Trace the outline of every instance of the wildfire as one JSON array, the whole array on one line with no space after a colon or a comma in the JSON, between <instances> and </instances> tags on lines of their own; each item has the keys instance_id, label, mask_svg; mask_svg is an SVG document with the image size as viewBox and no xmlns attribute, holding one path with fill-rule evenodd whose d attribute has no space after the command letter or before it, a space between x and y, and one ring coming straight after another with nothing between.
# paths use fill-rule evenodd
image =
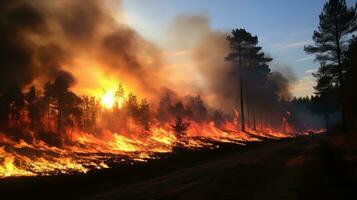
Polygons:
<instances>
[{"instance_id":1,"label":"wildfire","mask_svg":"<svg viewBox=\"0 0 357 200\"><path fill-rule=\"evenodd\" d=\"M146 99L139 99L120 84L105 90L104 94L90 98L83 98L81 114L82 121L75 125L67 126L60 135L56 129L57 115L49 116L48 113L59 114L55 112L46 112L41 123L47 125L41 130L46 132L41 136L33 130L27 132L26 137L19 139L11 135L0 132L0 177L19 176L30 176L78 173L86 173L93 169L101 169L110 167L110 163L131 162L145 162L149 160L158 158L157 154L170 153L178 146L184 148L219 148L219 143L232 143L243 146L246 142L259 141L266 139L276 139L293 137L299 135L322 133L323 131L310 130L300 133L290 126L288 118L283 118L281 127L273 128L269 126L261 126L256 130L248 128L242 133L240 125L235 122L239 119L238 110L232 119L224 119L219 125L207 116L206 120L197 121L188 118L176 117L176 122L173 114L161 121L153 116L160 110L152 111ZM168 107L165 112L174 111L176 107ZM121 109L124 105L126 109L114 110L114 106ZM195 98L196 103L201 102L199 98ZM185 109L184 104L180 109ZM168 102L170 106L175 105ZM53 109L58 108L53 105ZM54 138L57 143L53 143ZM26 118L21 120L26 121Z\"/></svg>"},{"instance_id":2,"label":"wildfire","mask_svg":"<svg viewBox=\"0 0 357 200\"><path fill-rule=\"evenodd\" d=\"M215 127L213 122L203 123L193 123L191 128L184 139L176 137L171 130L166 128L168 125L161 127L157 125L152 128L151 133L147 137L135 136L127 137L126 134L119 134L108 131L104 131L101 137L96 136L78 131L74 133L72 145L63 146L63 149L51 146L41 141L35 141L32 145L22 140L18 144L8 138L2 142L7 144L0 148L0 177L17 176L51 175L61 173L71 173L76 172L85 173L92 169L100 169L110 167L106 164L106 160L117 160L117 162L125 162L129 160L136 161L145 161L155 158L155 153L167 153L172 152L173 148L178 144L187 148L219 148L219 146L215 146L213 142L230 143L243 144L248 141L259 141L263 138L276 139L295 136L291 133L281 132L267 128L263 130L256 131L250 130L244 133L238 130L233 123L226 123L222 129ZM36 156L32 156L27 154L23 154L25 148L28 152L35 152ZM322 131L317 131L314 133L322 133ZM313 129L308 132L312 133Z\"/></svg>"},{"instance_id":3,"label":"wildfire","mask_svg":"<svg viewBox=\"0 0 357 200\"><path fill-rule=\"evenodd\" d=\"M0 42L0 50L12 56L2 56L0 79L0 177L50 175L76 173L85 173L93 169L109 168L113 163L123 162L144 161L158 157L158 154L173 152L177 148L217 148L222 143L231 143L243 145L249 142L292 137L324 132L303 128L299 129L292 123L295 117L290 113L282 113L288 103L280 94L285 93L288 88L287 81L280 73L270 73L269 63L273 60L263 54L262 47L258 46L258 38L243 29L233 30L235 34L227 37L225 31L200 31L190 43L193 48L175 55L162 55L162 49L146 40L144 36L137 33L123 17L111 16L112 10L98 1L70 1L63 4L44 1L31 2L23 0L12 3L2 3L0 30L7 30ZM76 16L86 19L84 26L78 26ZM172 34L175 44L183 38L180 34ZM204 26L196 27L210 27L205 17L199 23L204 22ZM28 21L27 17L29 13L37 19ZM242 47L246 52L237 49L228 47ZM243 35L242 39L236 39L234 35ZM170 43L173 51L178 48ZM229 111L238 108L233 115ZM172 30L177 31L176 22ZM203 93L196 96L193 92ZM224 61L232 61L231 65ZM236 97L240 97L239 104Z\"/></svg>"}]
</instances>

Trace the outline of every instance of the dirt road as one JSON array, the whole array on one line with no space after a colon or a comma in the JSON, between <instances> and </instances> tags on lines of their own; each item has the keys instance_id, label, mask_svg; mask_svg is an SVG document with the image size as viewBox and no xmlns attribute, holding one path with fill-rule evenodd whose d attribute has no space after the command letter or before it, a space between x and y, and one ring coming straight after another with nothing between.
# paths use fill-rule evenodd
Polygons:
<instances>
[{"instance_id":1,"label":"dirt road","mask_svg":"<svg viewBox=\"0 0 357 200\"><path fill-rule=\"evenodd\" d=\"M346 154L337 149L325 138L302 138L291 141L283 142L272 145L267 145L243 153L239 153L205 163L192 167L180 170L170 174L127 186L118 188L114 190L87 198L100 200L119 199L180 199L184 200L195 199L276 199L348 199L353 195L357 196L353 193L356 188L357 172L357 164L356 159L347 159L346 156L357 156L356 151L352 150Z\"/></svg>"}]
</instances>

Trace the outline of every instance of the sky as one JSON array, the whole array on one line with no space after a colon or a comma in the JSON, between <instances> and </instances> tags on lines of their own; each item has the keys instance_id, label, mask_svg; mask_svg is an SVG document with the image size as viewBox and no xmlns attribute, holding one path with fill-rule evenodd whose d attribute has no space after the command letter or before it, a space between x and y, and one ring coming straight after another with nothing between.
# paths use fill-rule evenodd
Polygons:
<instances>
[{"instance_id":1,"label":"sky","mask_svg":"<svg viewBox=\"0 0 357 200\"><path fill-rule=\"evenodd\" d=\"M314 62L314 56L306 54L303 50L304 45L312 44L312 32L317 29L319 21L318 17L326 0L271 0L267 1L255 0L146 0L124 0L123 5L128 24L138 31L142 36L165 49L165 45L162 41L163 35L170 25L175 16L182 14L200 14L209 16L211 23L211 28L215 30L221 30L229 32L234 28L244 28L253 34L258 35L260 44L266 52L274 58L273 68L289 67L296 77L292 81L292 91L295 96L300 96L311 95L313 92L313 87L315 83L312 74L320 64ZM355 4L357 0L346 0L349 5Z\"/></svg>"}]
</instances>

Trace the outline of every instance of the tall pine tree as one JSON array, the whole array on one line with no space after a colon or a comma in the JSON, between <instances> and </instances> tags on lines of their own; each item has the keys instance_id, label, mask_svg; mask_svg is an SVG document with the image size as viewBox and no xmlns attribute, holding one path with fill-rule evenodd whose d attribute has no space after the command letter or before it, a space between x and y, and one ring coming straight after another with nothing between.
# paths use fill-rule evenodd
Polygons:
<instances>
[{"instance_id":1,"label":"tall pine tree","mask_svg":"<svg viewBox=\"0 0 357 200\"><path fill-rule=\"evenodd\" d=\"M234 29L231 34L226 38L229 42L231 51L226 58L226 60L231 62L238 67L239 80L240 86L240 98L241 120L242 131L245 131L244 95L248 95L248 91L245 89L249 89L249 91L259 91L260 90L256 88L252 89L244 86L246 85L251 86L251 81L257 79L262 80L260 79L266 80L267 75L270 71L266 64L273 59L266 57L264 53L260 51L262 48L258 46L258 37L251 34L244 29ZM262 86L264 81L260 84L253 84ZM249 96L255 95L249 92ZM255 112L253 108L253 117Z\"/></svg>"},{"instance_id":2,"label":"tall pine tree","mask_svg":"<svg viewBox=\"0 0 357 200\"><path fill-rule=\"evenodd\" d=\"M357 29L356 20L356 8L349 8L346 4L346 0L330 0L325 3L323 10L319 17L320 19L318 30L314 31L313 35L314 45L306 46L305 51L310 54L316 54L316 60L319 61L321 66L319 70L315 75L319 82L315 88L318 94L323 95L337 89L340 96L343 128L343 132L347 132L346 127L345 110L343 94L344 80L344 76L345 70L342 64L344 57L344 52L346 51L351 35Z\"/></svg>"}]
</instances>

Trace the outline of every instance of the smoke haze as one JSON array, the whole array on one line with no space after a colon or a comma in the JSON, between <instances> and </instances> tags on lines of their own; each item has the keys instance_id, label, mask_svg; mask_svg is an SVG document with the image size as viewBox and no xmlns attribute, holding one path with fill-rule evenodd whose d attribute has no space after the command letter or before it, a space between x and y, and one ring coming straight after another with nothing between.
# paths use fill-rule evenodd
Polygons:
<instances>
[{"instance_id":1,"label":"smoke haze","mask_svg":"<svg viewBox=\"0 0 357 200\"><path fill-rule=\"evenodd\" d=\"M106 4L99 0L59 1L37 1L15 0L13 1L1 1L0 6L1 16L0 29L3 34L0 43L0 50L2 57L0 76L0 90L4 89L9 82L24 88L32 84L40 86L64 73L72 74L74 80L73 89L80 94L95 95L107 88L116 86L120 81L133 92L157 102L158 98L168 91L179 93L182 97L194 94L200 94L210 107L220 108L227 111L237 107L238 91L237 73L234 66L224 60L229 51L229 46L226 38L229 33L218 30L213 30L210 25L210 20L207 15L183 14L174 18L167 33L167 41L175 55L170 55L171 61L164 60L165 52L142 37L123 20L120 1L113 1ZM278 84L280 98L290 98L288 79L278 73L272 73L270 78ZM113 11L109 7L115 7L115 16Z\"/></svg>"}]
</instances>

